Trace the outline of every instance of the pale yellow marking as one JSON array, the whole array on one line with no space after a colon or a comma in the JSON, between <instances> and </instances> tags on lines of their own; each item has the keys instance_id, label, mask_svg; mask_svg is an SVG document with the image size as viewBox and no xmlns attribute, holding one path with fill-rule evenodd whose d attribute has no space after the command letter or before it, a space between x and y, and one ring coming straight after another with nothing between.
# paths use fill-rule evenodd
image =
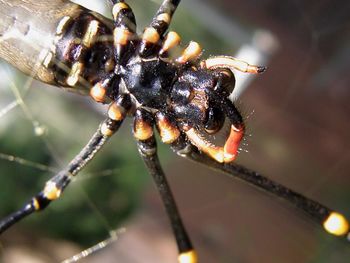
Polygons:
<instances>
[{"instance_id":1,"label":"pale yellow marking","mask_svg":"<svg viewBox=\"0 0 350 263\"><path fill-rule=\"evenodd\" d=\"M59 22L57 27L56 30L56 35L58 35L62 34L67 23L67 22L72 18L68 16L64 16Z\"/></svg>"},{"instance_id":2,"label":"pale yellow marking","mask_svg":"<svg viewBox=\"0 0 350 263\"><path fill-rule=\"evenodd\" d=\"M246 73L259 73L258 67L256 66L251 65L244 61L228 56L216 56L210 58L206 60L201 63L202 68L210 69L223 68L228 68L240 71Z\"/></svg>"},{"instance_id":3,"label":"pale yellow marking","mask_svg":"<svg viewBox=\"0 0 350 263\"><path fill-rule=\"evenodd\" d=\"M73 65L68 77L66 81L67 85L72 86L76 85L79 79L79 75L80 75L83 68L83 64L80 62L75 62Z\"/></svg>"},{"instance_id":4,"label":"pale yellow marking","mask_svg":"<svg viewBox=\"0 0 350 263\"><path fill-rule=\"evenodd\" d=\"M136 122L135 120L134 133L134 137L139 140L142 141L149 139L153 134L153 128L147 123L146 122L137 120Z\"/></svg>"},{"instance_id":5,"label":"pale yellow marking","mask_svg":"<svg viewBox=\"0 0 350 263\"><path fill-rule=\"evenodd\" d=\"M39 210L40 208L40 206L38 200L35 198L33 198L32 203L33 201L33 205L35 210Z\"/></svg>"},{"instance_id":6,"label":"pale yellow marking","mask_svg":"<svg viewBox=\"0 0 350 263\"><path fill-rule=\"evenodd\" d=\"M168 24L170 23L171 19L170 15L167 13L161 13L163 14L159 14L156 19L156 20L161 21L163 21Z\"/></svg>"},{"instance_id":7,"label":"pale yellow marking","mask_svg":"<svg viewBox=\"0 0 350 263\"><path fill-rule=\"evenodd\" d=\"M200 56L202 52L202 48L201 47L197 42L191 41L185 49L182 54L177 60L177 62L181 63L185 63L191 60L194 60Z\"/></svg>"},{"instance_id":8,"label":"pale yellow marking","mask_svg":"<svg viewBox=\"0 0 350 263\"><path fill-rule=\"evenodd\" d=\"M113 6L112 11L112 13L115 21L115 19L116 19L120 11L124 9L129 9L129 6L127 4L123 3L117 3Z\"/></svg>"},{"instance_id":9,"label":"pale yellow marking","mask_svg":"<svg viewBox=\"0 0 350 263\"><path fill-rule=\"evenodd\" d=\"M144 32L142 37L143 41L148 42L153 44L157 43L160 37L159 32L158 34L157 30L152 27L147 27Z\"/></svg>"},{"instance_id":10,"label":"pale yellow marking","mask_svg":"<svg viewBox=\"0 0 350 263\"><path fill-rule=\"evenodd\" d=\"M179 263L196 263L198 262L198 258L197 253L193 250L190 251L182 253L178 256L178 259Z\"/></svg>"},{"instance_id":11,"label":"pale yellow marking","mask_svg":"<svg viewBox=\"0 0 350 263\"><path fill-rule=\"evenodd\" d=\"M100 128L100 130L101 134L105 136L109 136L109 137L113 135L114 133L115 132L107 127L109 126L105 123L103 123Z\"/></svg>"},{"instance_id":12,"label":"pale yellow marking","mask_svg":"<svg viewBox=\"0 0 350 263\"><path fill-rule=\"evenodd\" d=\"M50 63L51 62L53 58L53 54L50 52L49 52L43 61L43 63L42 63L44 67L48 68Z\"/></svg>"},{"instance_id":13,"label":"pale yellow marking","mask_svg":"<svg viewBox=\"0 0 350 263\"><path fill-rule=\"evenodd\" d=\"M99 26L99 22L96 20L92 20L89 24L85 34L83 38L82 42L86 47L90 47L93 42L95 41Z\"/></svg>"},{"instance_id":14,"label":"pale yellow marking","mask_svg":"<svg viewBox=\"0 0 350 263\"><path fill-rule=\"evenodd\" d=\"M61 194L61 190L57 188L56 183L51 181L48 181L45 186L44 190L43 191L44 196L49 200L54 200L58 198L59 198L60 194Z\"/></svg>"},{"instance_id":15,"label":"pale yellow marking","mask_svg":"<svg viewBox=\"0 0 350 263\"><path fill-rule=\"evenodd\" d=\"M132 35L132 33L128 30L124 28L120 27L116 27L113 32L114 36L114 42L115 44L126 45L130 39Z\"/></svg>"},{"instance_id":16,"label":"pale yellow marking","mask_svg":"<svg viewBox=\"0 0 350 263\"><path fill-rule=\"evenodd\" d=\"M173 125L167 120L164 118L162 117L158 119L157 123L162 142L168 144L169 144L175 141L180 135L180 131Z\"/></svg>"},{"instance_id":17,"label":"pale yellow marking","mask_svg":"<svg viewBox=\"0 0 350 263\"><path fill-rule=\"evenodd\" d=\"M100 82L97 82L90 90L90 96L97 102L103 102L106 94L106 90Z\"/></svg>"},{"instance_id":18,"label":"pale yellow marking","mask_svg":"<svg viewBox=\"0 0 350 263\"><path fill-rule=\"evenodd\" d=\"M53 56L53 53L46 49L44 49L40 52L39 57L39 61L42 61L42 65L47 68L48 68L49 65L52 60Z\"/></svg>"},{"instance_id":19,"label":"pale yellow marking","mask_svg":"<svg viewBox=\"0 0 350 263\"><path fill-rule=\"evenodd\" d=\"M180 131L177 129L176 128L172 129L168 129L160 128L160 135L163 143L168 144L173 143L180 135Z\"/></svg>"},{"instance_id":20,"label":"pale yellow marking","mask_svg":"<svg viewBox=\"0 0 350 263\"><path fill-rule=\"evenodd\" d=\"M125 109L116 104L118 103L112 103L109 108L108 111L108 117L113 120L119 121L123 119L124 119L125 113Z\"/></svg>"},{"instance_id":21,"label":"pale yellow marking","mask_svg":"<svg viewBox=\"0 0 350 263\"><path fill-rule=\"evenodd\" d=\"M324 222L323 225L326 231L332 234L337 236L341 236L347 234L349 231L349 224L345 217L341 214L336 212L332 212Z\"/></svg>"},{"instance_id":22,"label":"pale yellow marking","mask_svg":"<svg viewBox=\"0 0 350 263\"><path fill-rule=\"evenodd\" d=\"M55 54L57 49L56 46L57 45L52 45L51 44L50 49L53 54ZM57 43L60 38L59 36L55 36L54 41L53 43Z\"/></svg>"},{"instance_id":23,"label":"pale yellow marking","mask_svg":"<svg viewBox=\"0 0 350 263\"><path fill-rule=\"evenodd\" d=\"M160 53L163 53L176 46L181 42L181 38L180 37L176 32L172 31L171 31L167 34L162 47Z\"/></svg>"}]
</instances>

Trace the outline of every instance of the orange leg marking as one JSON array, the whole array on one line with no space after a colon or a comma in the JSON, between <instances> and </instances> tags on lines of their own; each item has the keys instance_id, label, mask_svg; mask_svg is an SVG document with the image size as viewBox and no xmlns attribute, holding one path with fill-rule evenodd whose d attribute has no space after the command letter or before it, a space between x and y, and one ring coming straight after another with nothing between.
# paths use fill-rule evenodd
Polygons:
<instances>
[{"instance_id":1,"label":"orange leg marking","mask_svg":"<svg viewBox=\"0 0 350 263\"><path fill-rule=\"evenodd\" d=\"M221 163L228 163L233 161L236 157L240 142L242 140L244 133L244 128L237 128L231 124L230 134L223 147L218 146L214 145L209 142L199 134L198 134L194 128L188 129L190 130L184 131L193 144L199 148L200 150L204 152L217 161Z\"/></svg>"}]
</instances>

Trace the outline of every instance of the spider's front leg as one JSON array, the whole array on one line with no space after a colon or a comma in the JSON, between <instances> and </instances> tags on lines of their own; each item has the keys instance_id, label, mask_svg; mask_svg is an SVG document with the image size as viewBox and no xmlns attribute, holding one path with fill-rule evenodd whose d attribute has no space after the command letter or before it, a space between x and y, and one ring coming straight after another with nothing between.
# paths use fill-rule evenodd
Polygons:
<instances>
[{"instance_id":1,"label":"spider's front leg","mask_svg":"<svg viewBox=\"0 0 350 263\"><path fill-rule=\"evenodd\" d=\"M127 111L130 107L130 96L121 96L116 102L112 103L109 109L108 114L109 117L100 124L99 128L95 133L87 144L81 151L69 164L66 168L58 173L46 182L45 186L42 191L35 196L21 209L11 214L0 221L0 233L1 233L22 219L34 212L40 211L44 209L53 201L58 199L63 191L77 174L87 165L89 161L93 159L97 152L105 145L108 140L119 128Z\"/></svg>"},{"instance_id":2,"label":"spider's front leg","mask_svg":"<svg viewBox=\"0 0 350 263\"><path fill-rule=\"evenodd\" d=\"M237 178L246 182L277 197L286 201L309 216L312 220L330 234L350 241L350 226L348 221L342 213L337 212L282 185L258 173L236 163L221 163L212 158L200 151L183 137L180 137L170 145L171 147L177 154L190 160L204 165L218 171L225 173L230 177Z\"/></svg>"},{"instance_id":3,"label":"spider's front leg","mask_svg":"<svg viewBox=\"0 0 350 263\"><path fill-rule=\"evenodd\" d=\"M173 196L158 158L155 138L153 132L153 116L148 112L144 110L138 109L135 114L134 127L134 135L137 140L137 144L139 152L149 172L153 178L162 200L171 223L172 229L175 236L179 252L179 256L178 259L180 263L197 263L197 257L185 228L183 224ZM176 138L178 130L168 122L160 112L157 116L157 124L163 141L167 140L171 141L171 138Z\"/></svg>"}]
</instances>

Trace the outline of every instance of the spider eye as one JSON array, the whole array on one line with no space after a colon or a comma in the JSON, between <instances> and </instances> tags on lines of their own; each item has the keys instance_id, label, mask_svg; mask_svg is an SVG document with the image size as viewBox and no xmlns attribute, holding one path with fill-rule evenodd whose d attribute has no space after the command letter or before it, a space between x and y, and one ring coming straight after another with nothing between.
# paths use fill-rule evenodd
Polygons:
<instances>
[{"instance_id":1,"label":"spider eye","mask_svg":"<svg viewBox=\"0 0 350 263\"><path fill-rule=\"evenodd\" d=\"M206 120L204 125L205 131L209 134L213 134L217 132L223 127L225 120L225 116L221 110L217 108L209 108L207 111Z\"/></svg>"}]
</instances>

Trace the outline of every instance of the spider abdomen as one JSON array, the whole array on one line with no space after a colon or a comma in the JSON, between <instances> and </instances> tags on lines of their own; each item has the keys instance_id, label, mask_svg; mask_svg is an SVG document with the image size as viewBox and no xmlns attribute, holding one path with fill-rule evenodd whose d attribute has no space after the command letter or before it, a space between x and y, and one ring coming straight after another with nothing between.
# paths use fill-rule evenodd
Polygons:
<instances>
[{"instance_id":1,"label":"spider abdomen","mask_svg":"<svg viewBox=\"0 0 350 263\"><path fill-rule=\"evenodd\" d=\"M57 37L57 41L55 44L55 49L54 58L49 62L47 66L53 69L55 76L55 81L62 86L67 86L75 89L79 88L88 91L97 82L105 78L113 72L115 64L114 60L113 41L111 37L112 31L110 23L100 19L96 14L85 9L81 9L79 15L75 17L69 16L64 17L59 23L57 30L61 29L61 33L56 33Z\"/></svg>"}]
</instances>

